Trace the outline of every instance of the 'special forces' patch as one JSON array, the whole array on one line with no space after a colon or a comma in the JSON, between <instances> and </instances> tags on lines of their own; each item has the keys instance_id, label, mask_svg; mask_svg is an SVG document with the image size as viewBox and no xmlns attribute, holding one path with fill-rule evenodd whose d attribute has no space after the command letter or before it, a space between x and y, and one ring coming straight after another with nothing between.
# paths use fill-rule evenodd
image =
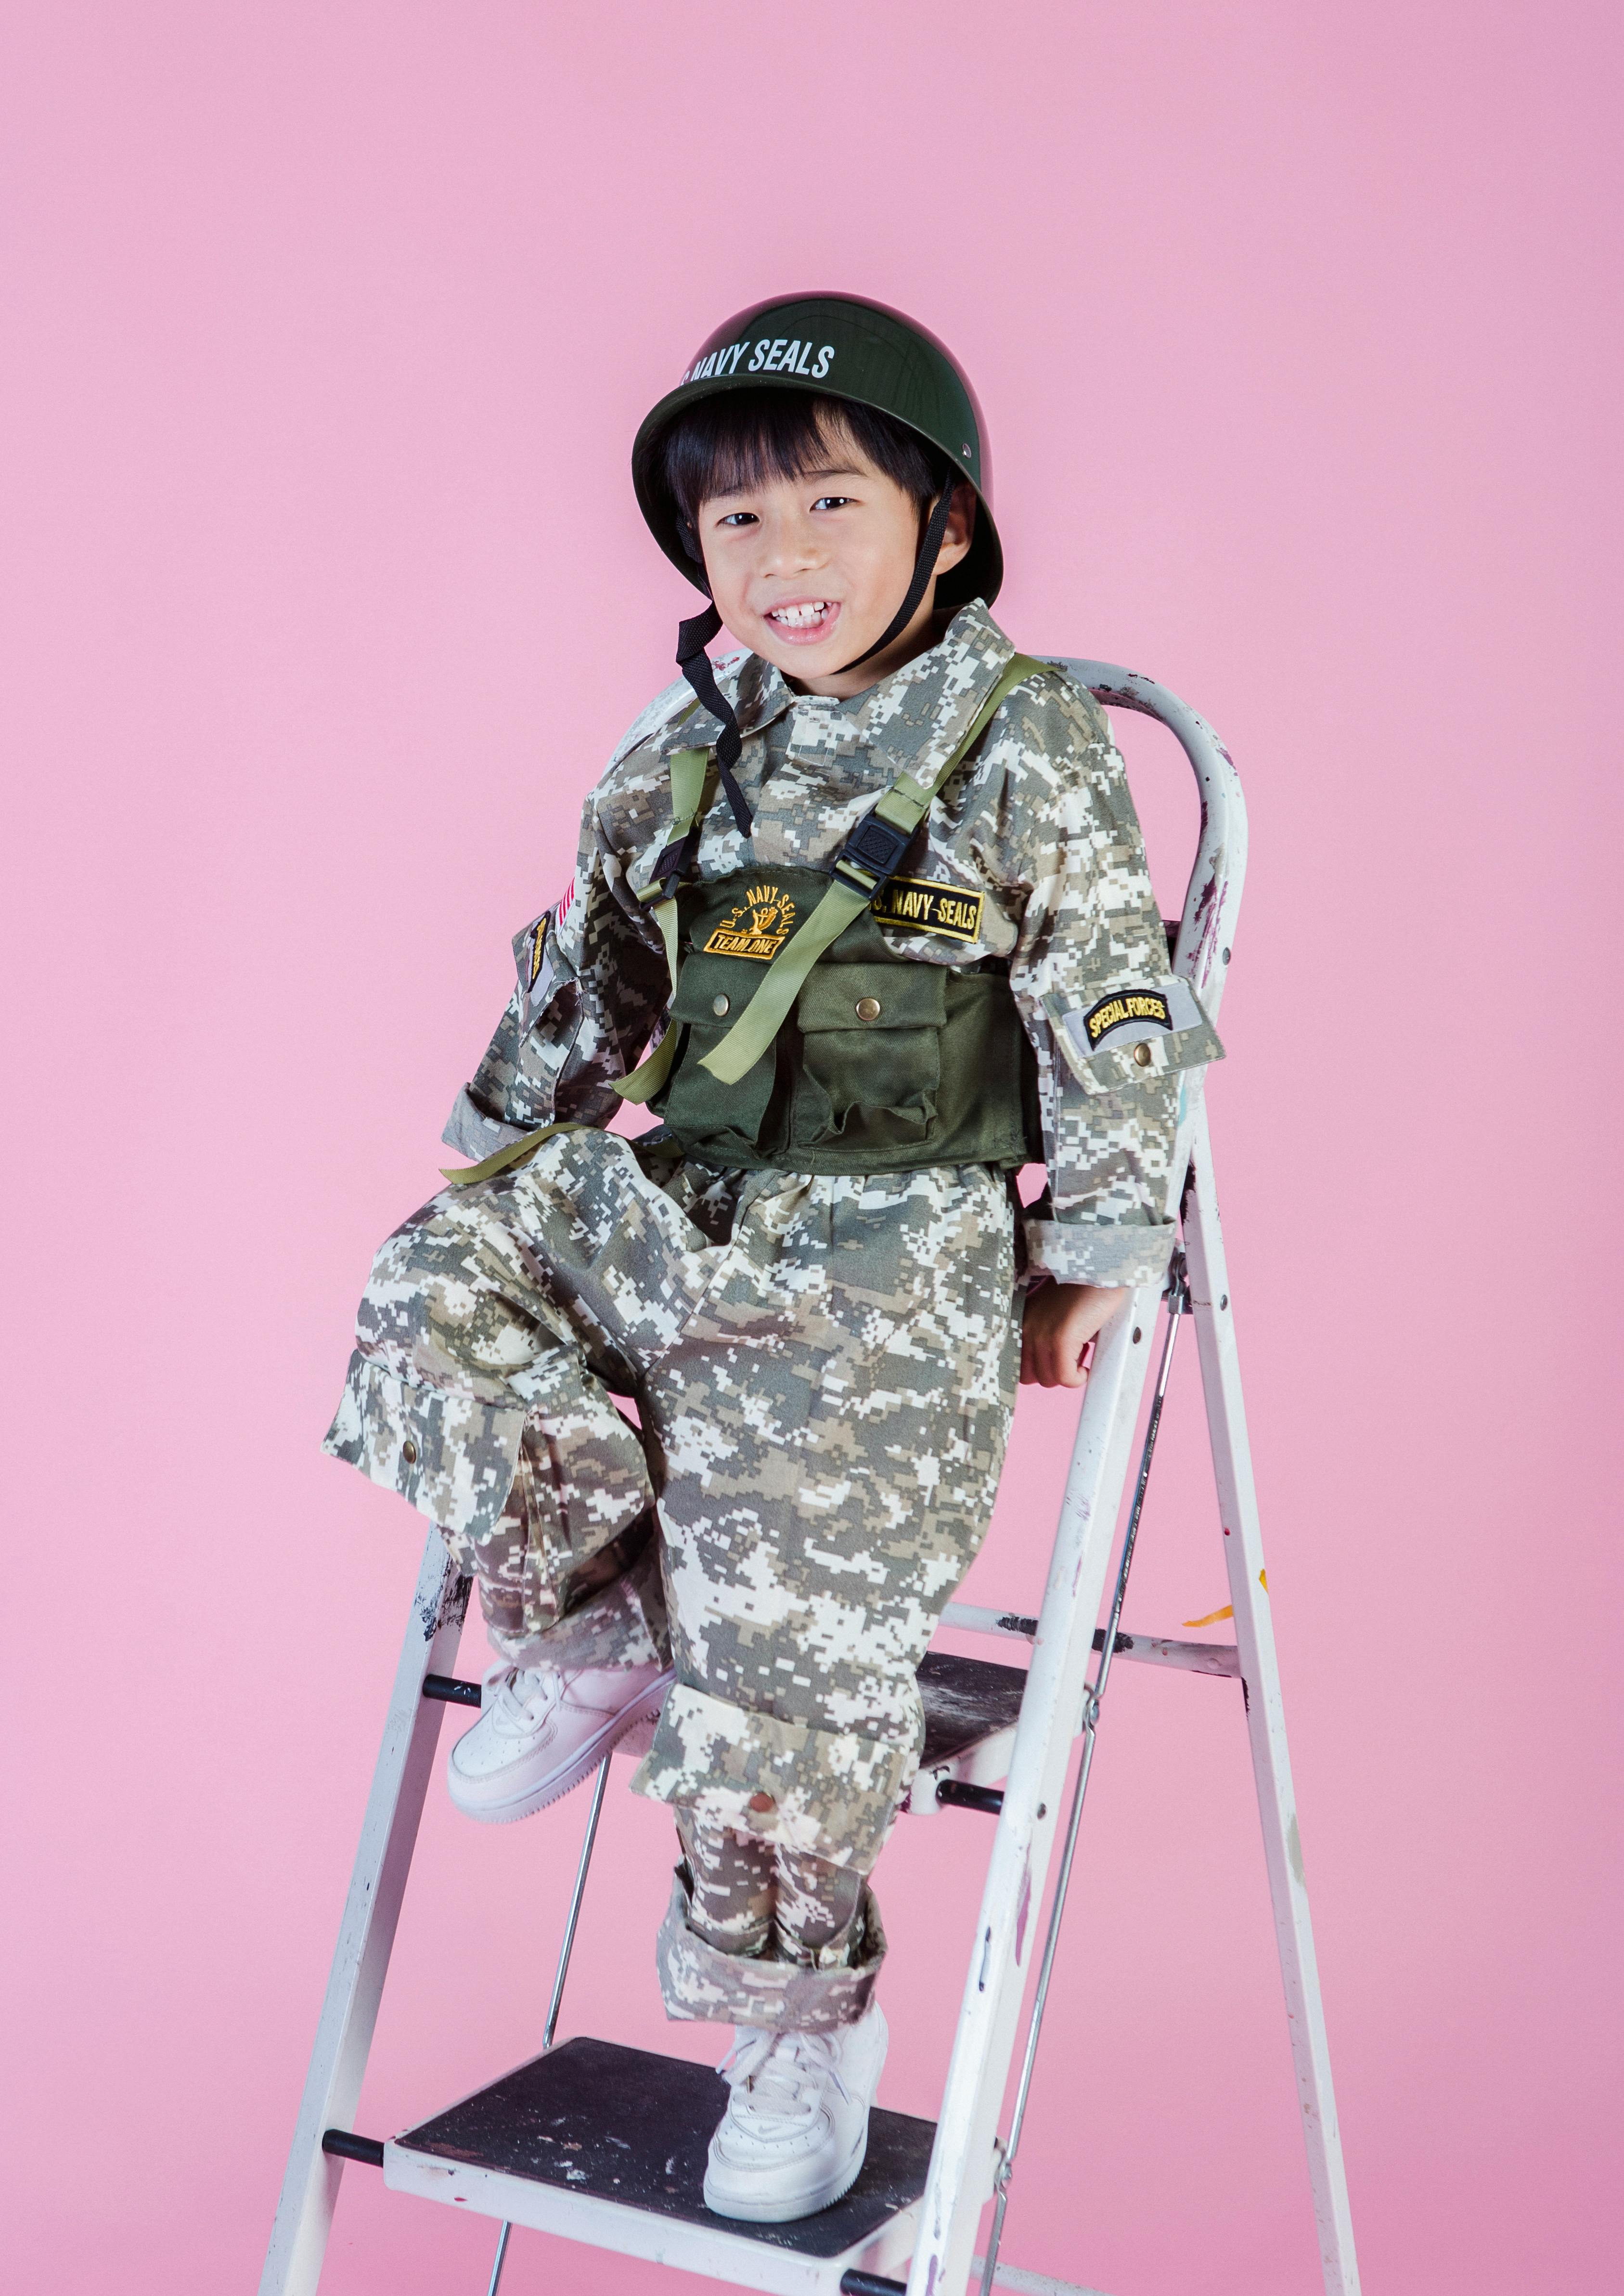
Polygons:
<instances>
[{"instance_id":1,"label":"'special forces' patch","mask_svg":"<svg viewBox=\"0 0 1624 2296\"><path fill-rule=\"evenodd\" d=\"M545 912L533 928L527 977L525 987L533 988L541 972L546 944L546 938L550 918Z\"/></svg>"},{"instance_id":2,"label":"'special forces' patch","mask_svg":"<svg viewBox=\"0 0 1624 2296\"><path fill-rule=\"evenodd\" d=\"M790 897L768 882L749 888L743 900L714 929L703 945L703 953L770 963L793 931L796 921L795 904Z\"/></svg>"},{"instance_id":3,"label":"'special forces' patch","mask_svg":"<svg viewBox=\"0 0 1624 2296\"><path fill-rule=\"evenodd\" d=\"M1167 998L1153 990L1116 992L1099 1000L1082 1018L1089 1048L1096 1047L1117 1029L1130 1024L1152 1024L1170 1030L1173 1022Z\"/></svg>"},{"instance_id":4,"label":"'special forces' patch","mask_svg":"<svg viewBox=\"0 0 1624 2296\"><path fill-rule=\"evenodd\" d=\"M893 876L875 894L872 906L878 922L908 931L930 932L968 944L980 938L983 896L937 882Z\"/></svg>"}]
</instances>

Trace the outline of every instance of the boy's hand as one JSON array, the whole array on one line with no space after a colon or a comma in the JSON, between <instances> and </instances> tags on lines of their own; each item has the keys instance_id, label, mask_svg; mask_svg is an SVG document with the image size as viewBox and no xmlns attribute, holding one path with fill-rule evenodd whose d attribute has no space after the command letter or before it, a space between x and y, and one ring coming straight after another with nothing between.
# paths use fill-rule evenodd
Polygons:
<instances>
[{"instance_id":1,"label":"boy's hand","mask_svg":"<svg viewBox=\"0 0 1624 2296\"><path fill-rule=\"evenodd\" d=\"M1021 1382L1076 1389L1085 1385L1087 1374L1080 1361L1083 1351L1128 1296L1125 1288L1062 1284L1049 1282L1028 1294L1023 1310Z\"/></svg>"}]
</instances>

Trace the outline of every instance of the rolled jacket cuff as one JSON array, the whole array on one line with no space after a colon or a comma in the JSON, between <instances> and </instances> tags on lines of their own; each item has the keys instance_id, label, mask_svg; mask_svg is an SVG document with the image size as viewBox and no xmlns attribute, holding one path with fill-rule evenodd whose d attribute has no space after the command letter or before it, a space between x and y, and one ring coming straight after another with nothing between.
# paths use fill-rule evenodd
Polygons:
<instances>
[{"instance_id":1,"label":"rolled jacket cuff","mask_svg":"<svg viewBox=\"0 0 1624 2296\"><path fill-rule=\"evenodd\" d=\"M525 1137L536 1127L517 1127L481 1114L466 1086L458 1094L440 1137L445 1144L478 1163L498 1150Z\"/></svg>"},{"instance_id":2,"label":"rolled jacket cuff","mask_svg":"<svg viewBox=\"0 0 1624 2296\"><path fill-rule=\"evenodd\" d=\"M1173 1222L1150 1224L1066 1223L1056 1219L1027 1219L1024 1223L1029 1281L1042 1273L1062 1283L1128 1288L1161 1278L1166 1272L1177 1232Z\"/></svg>"},{"instance_id":3,"label":"rolled jacket cuff","mask_svg":"<svg viewBox=\"0 0 1624 2296\"><path fill-rule=\"evenodd\" d=\"M857 2022L867 2009L886 1950L886 1942L873 1893L865 1882L855 1929L852 1963L842 1968L816 1972L786 1961L726 1954L701 1937L690 1924L691 1893L680 1868L674 1876L671 1898L657 1939L657 1968L668 2018L721 2022L770 2030L828 2031Z\"/></svg>"},{"instance_id":4,"label":"rolled jacket cuff","mask_svg":"<svg viewBox=\"0 0 1624 2296\"><path fill-rule=\"evenodd\" d=\"M898 1742L789 1722L735 1706L678 1682L667 1700L651 1749L631 1781L634 1792L673 1804L750 1838L811 1854L831 1864L865 1872L873 1866L917 1767L918 1741Z\"/></svg>"},{"instance_id":5,"label":"rolled jacket cuff","mask_svg":"<svg viewBox=\"0 0 1624 2296\"><path fill-rule=\"evenodd\" d=\"M479 1543L488 1538L503 1512L515 1478L525 1418L524 1404L493 1405L457 1392L416 1385L387 1371L357 1349L351 1357L343 1395L322 1447L327 1454L351 1464L380 1486L398 1492L443 1530Z\"/></svg>"}]
</instances>

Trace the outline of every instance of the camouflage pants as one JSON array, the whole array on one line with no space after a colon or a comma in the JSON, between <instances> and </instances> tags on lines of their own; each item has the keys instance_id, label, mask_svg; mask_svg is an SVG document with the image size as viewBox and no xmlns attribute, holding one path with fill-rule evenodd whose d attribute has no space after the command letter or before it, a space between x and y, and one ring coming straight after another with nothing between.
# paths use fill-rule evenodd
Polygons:
<instances>
[{"instance_id":1,"label":"camouflage pants","mask_svg":"<svg viewBox=\"0 0 1624 2296\"><path fill-rule=\"evenodd\" d=\"M1010 1205L997 1176L975 1167L874 1176L709 1175L601 1132L558 1134L520 1169L439 1195L380 1251L358 1316L358 1345L327 1447L430 1515L480 1587L498 1649L568 1664L636 1662L669 1645L678 1677L633 1786L710 1827L865 1875L916 1767L923 1726L915 1672L944 1605L974 1556L991 1512L1013 1407L1018 1357ZM640 1430L615 1406L616 1394L636 1401ZM639 1546L656 1496L658 1537Z\"/></svg>"},{"instance_id":2,"label":"camouflage pants","mask_svg":"<svg viewBox=\"0 0 1624 2296\"><path fill-rule=\"evenodd\" d=\"M732 1832L679 1808L676 1821L684 1855L657 1948L660 1974L668 2015L764 2028L823 2031L858 2018L868 2003L885 1948L876 1905L864 1876L854 1870Z\"/></svg>"}]
</instances>

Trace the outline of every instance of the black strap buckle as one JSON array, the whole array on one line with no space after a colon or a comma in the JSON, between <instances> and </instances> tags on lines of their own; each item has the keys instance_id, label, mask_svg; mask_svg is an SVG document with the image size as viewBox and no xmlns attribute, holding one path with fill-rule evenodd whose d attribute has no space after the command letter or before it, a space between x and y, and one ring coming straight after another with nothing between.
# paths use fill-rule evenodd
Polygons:
<instances>
[{"instance_id":1,"label":"black strap buckle","mask_svg":"<svg viewBox=\"0 0 1624 2296\"><path fill-rule=\"evenodd\" d=\"M882 882L893 874L900 865L913 840L915 829L901 829L873 812L859 822L837 857L835 869L844 863Z\"/></svg>"},{"instance_id":2,"label":"black strap buckle","mask_svg":"<svg viewBox=\"0 0 1624 2296\"><path fill-rule=\"evenodd\" d=\"M656 857L649 874L649 883L663 883L681 877L690 859L689 848L693 840L691 832L685 837L668 843Z\"/></svg>"}]
</instances>

